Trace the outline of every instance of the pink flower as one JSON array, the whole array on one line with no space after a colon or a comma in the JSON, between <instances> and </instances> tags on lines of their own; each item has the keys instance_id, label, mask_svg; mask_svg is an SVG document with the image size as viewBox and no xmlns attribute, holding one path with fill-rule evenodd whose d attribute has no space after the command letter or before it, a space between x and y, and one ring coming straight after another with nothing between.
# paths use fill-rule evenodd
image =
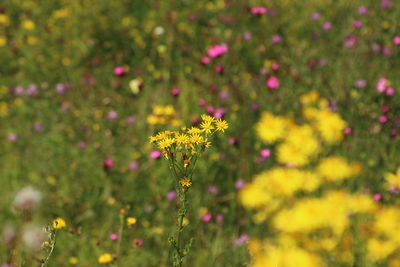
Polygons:
<instances>
[{"instance_id":1,"label":"pink flower","mask_svg":"<svg viewBox=\"0 0 400 267\"><path fill-rule=\"evenodd\" d=\"M363 6L359 6L358 9L358 14L361 15L365 15L369 12L368 11L367 7Z\"/></svg>"},{"instance_id":2,"label":"pink flower","mask_svg":"<svg viewBox=\"0 0 400 267\"><path fill-rule=\"evenodd\" d=\"M209 57L202 57L200 61L201 63L202 64L207 65L211 63L211 61Z\"/></svg>"},{"instance_id":3,"label":"pink flower","mask_svg":"<svg viewBox=\"0 0 400 267\"><path fill-rule=\"evenodd\" d=\"M117 233L112 233L109 235L109 239L113 241L114 241L118 240L119 236Z\"/></svg>"},{"instance_id":4,"label":"pink flower","mask_svg":"<svg viewBox=\"0 0 400 267\"><path fill-rule=\"evenodd\" d=\"M181 89L179 88L173 88L171 91L171 95L175 97L179 95L181 93Z\"/></svg>"},{"instance_id":5,"label":"pink flower","mask_svg":"<svg viewBox=\"0 0 400 267\"><path fill-rule=\"evenodd\" d=\"M272 64L271 65L271 69L274 70L278 70L280 66L278 63L274 63Z\"/></svg>"},{"instance_id":6,"label":"pink flower","mask_svg":"<svg viewBox=\"0 0 400 267\"><path fill-rule=\"evenodd\" d=\"M279 89L280 85L279 80L277 77L273 76L271 76L271 78L270 76L266 82L266 86L270 89Z\"/></svg>"},{"instance_id":7,"label":"pink flower","mask_svg":"<svg viewBox=\"0 0 400 267\"><path fill-rule=\"evenodd\" d=\"M251 13L256 15L260 15L265 14L268 10L267 8L260 6L256 7L252 7L250 10Z\"/></svg>"},{"instance_id":8,"label":"pink flower","mask_svg":"<svg viewBox=\"0 0 400 267\"><path fill-rule=\"evenodd\" d=\"M107 115L107 119L110 120L116 120L118 118L118 114L117 112L112 110L113 111L108 112Z\"/></svg>"},{"instance_id":9,"label":"pink flower","mask_svg":"<svg viewBox=\"0 0 400 267\"><path fill-rule=\"evenodd\" d=\"M138 169L139 167L139 165L137 161L131 161L128 166L128 168L130 171L134 171Z\"/></svg>"},{"instance_id":10,"label":"pink flower","mask_svg":"<svg viewBox=\"0 0 400 267\"><path fill-rule=\"evenodd\" d=\"M388 120L388 119L385 115L381 115L380 117L379 115L378 121L383 124L387 122Z\"/></svg>"},{"instance_id":11,"label":"pink flower","mask_svg":"<svg viewBox=\"0 0 400 267\"><path fill-rule=\"evenodd\" d=\"M380 78L377 83L376 88L376 89L379 93L383 93L386 89L387 88L388 80L385 78Z\"/></svg>"},{"instance_id":12,"label":"pink flower","mask_svg":"<svg viewBox=\"0 0 400 267\"><path fill-rule=\"evenodd\" d=\"M400 36L394 36L392 40L393 44L396 46L400 46Z\"/></svg>"},{"instance_id":13,"label":"pink flower","mask_svg":"<svg viewBox=\"0 0 400 267\"><path fill-rule=\"evenodd\" d=\"M234 245L239 246L246 242L249 238L249 235L245 234L240 235L236 240L235 238Z\"/></svg>"},{"instance_id":14,"label":"pink flower","mask_svg":"<svg viewBox=\"0 0 400 267\"><path fill-rule=\"evenodd\" d=\"M312 20L319 20L321 16L320 13L316 12L314 12L314 14L313 12L311 16Z\"/></svg>"},{"instance_id":15,"label":"pink flower","mask_svg":"<svg viewBox=\"0 0 400 267\"><path fill-rule=\"evenodd\" d=\"M344 134L347 135L351 134L352 133L352 129L350 127L346 127L343 131Z\"/></svg>"},{"instance_id":16,"label":"pink flower","mask_svg":"<svg viewBox=\"0 0 400 267\"><path fill-rule=\"evenodd\" d=\"M140 247L144 245L144 244L143 240L139 239L134 239L134 244L135 242L136 246Z\"/></svg>"},{"instance_id":17,"label":"pink flower","mask_svg":"<svg viewBox=\"0 0 400 267\"><path fill-rule=\"evenodd\" d=\"M202 219L203 222L207 222L211 221L212 217L211 213L206 213L208 214L203 215L201 219Z\"/></svg>"},{"instance_id":18,"label":"pink flower","mask_svg":"<svg viewBox=\"0 0 400 267\"><path fill-rule=\"evenodd\" d=\"M221 65L217 65L216 67L215 65L215 72L218 73L222 73L224 69L225 68Z\"/></svg>"},{"instance_id":19,"label":"pink flower","mask_svg":"<svg viewBox=\"0 0 400 267\"><path fill-rule=\"evenodd\" d=\"M175 191L169 191L168 193L167 191L166 198L171 201L175 199L176 199L177 194L176 193Z\"/></svg>"},{"instance_id":20,"label":"pink flower","mask_svg":"<svg viewBox=\"0 0 400 267\"><path fill-rule=\"evenodd\" d=\"M216 45L211 48L207 51L207 55L212 58L215 58L221 56L229 51L228 46L225 44L221 44L223 45Z\"/></svg>"},{"instance_id":21,"label":"pink flower","mask_svg":"<svg viewBox=\"0 0 400 267\"><path fill-rule=\"evenodd\" d=\"M373 195L373 199L377 201L381 200L382 197L381 194L377 193Z\"/></svg>"},{"instance_id":22,"label":"pink flower","mask_svg":"<svg viewBox=\"0 0 400 267\"><path fill-rule=\"evenodd\" d=\"M240 189L244 187L245 185L245 181L241 179L240 179L236 181L235 184L235 188L239 190Z\"/></svg>"},{"instance_id":23,"label":"pink flower","mask_svg":"<svg viewBox=\"0 0 400 267\"><path fill-rule=\"evenodd\" d=\"M389 112L390 111L390 107L388 106L383 106L381 109L382 112L385 113Z\"/></svg>"},{"instance_id":24,"label":"pink flower","mask_svg":"<svg viewBox=\"0 0 400 267\"><path fill-rule=\"evenodd\" d=\"M105 169L109 169L114 166L114 163L112 159L111 158L107 158L106 160L105 158L103 165Z\"/></svg>"},{"instance_id":25,"label":"pink flower","mask_svg":"<svg viewBox=\"0 0 400 267\"><path fill-rule=\"evenodd\" d=\"M348 48L353 47L355 46L357 41L357 37L354 35L350 35L350 37L349 35L344 43L344 47Z\"/></svg>"},{"instance_id":26,"label":"pink flower","mask_svg":"<svg viewBox=\"0 0 400 267\"><path fill-rule=\"evenodd\" d=\"M113 71L116 76L122 76L126 74L125 70L123 66L116 66Z\"/></svg>"},{"instance_id":27,"label":"pink flower","mask_svg":"<svg viewBox=\"0 0 400 267\"><path fill-rule=\"evenodd\" d=\"M198 101L198 105L200 106L204 106L206 104L206 100L202 98L201 97Z\"/></svg>"},{"instance_id":28,"label":"pink flower","mask_svg":"<svg viewBox=\"0 0 400 267\"><path fill-rule=\"evenodd\" d=\"M270 149L262 149L260 152L260 156L263 158L267 158L270 157L271 153Z\"/></svg>"},{"instance_id":29,"label":"pink flower","mask_svg":"<svg viewBox=\"0 0 400 267\"><path fill-rule=\"evenodd\" d=\"M395 91L392 87L388 87L386 90L386 92L385 92L387 96L391 96L394 95Z\"/></svg>"},{"instance_id":30,"label":"pink flower","mask_svg":"<svg viewBox=\"0 0 400 267\"><path fill-rule=\"evenodd\" d=\"M158 150L154 150L150 152L150 158L155 159L159 159L161 156L161 152Z\"/></svg>"},{"instance_id":31,"label":"pink flower","mask_svg":"<svg viewBox=\"0 0 400 267\"><path fill-rule=\"evenodd\" d=\"M322 27L324 31L328 32L329 31L332 29L332 23L330 22L326 22L324 23L323 23Z\"/></svg>"}]
</instances>

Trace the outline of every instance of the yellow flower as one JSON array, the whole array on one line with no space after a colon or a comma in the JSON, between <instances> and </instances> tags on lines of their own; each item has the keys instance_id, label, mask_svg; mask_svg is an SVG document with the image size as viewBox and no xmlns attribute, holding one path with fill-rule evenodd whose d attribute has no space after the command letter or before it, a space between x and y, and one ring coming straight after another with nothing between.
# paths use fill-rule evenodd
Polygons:
<instances>
[{"instance_id":1,"label":"yellow flower","mask_svg":"<svg viewBox=\"0 0 400 267\"><path fill-rule=\"evenodd\" d=\"M329 181L337 181L345 179L354 176L354 172L352 166L343 159L344 158L332 156L328 157L321 160L317 168L318 173L324 178Z\"/></svg>"},{"instance_id":2,"label":"yellow flower","mask_svg":"<svg viewBox=\"0 0 400 267\"><path fill-rule=\"evenodd\" d=\"M202 120L207 123L213 123L215 120L215 118L206 114L202 114L201 117Z\"/></svg>"},{"instance_id":3,"label":"yellow flower","mask_svg":"<svg viewBox=\"0 0 400 267\"><path fill-rule=\"evenodd\" d=\"M66 223L64 219L60 217L59 217L54 220L53 221L53 228L56 229L61 229L65 227L66 227Z\"/></svg>"},{"instance_id":4,"label":"yellow flower","mask_svg":"<svg viewBox=\"0 0 400 267\"><path fill-rule=\"evenodd\" d=\"M187 133L192 135L195 134L199 134L201 133L201 129L200 129L196 127L191 127L191 128L187 130Z\"/></svg>"},{"instance_id":5,"label":"yellow flower","mask_svg":"<svg viewBox=\"0 0 400 267\"><path fill-rule=\"evenodd\" d=\"M107 264L113 261L113 258L111 254L107 253L100 255L98 259L98 262L101 264Z\"/></svg>"},{"instance_id":6,"label":"yellow flower","mask_svg":"<svg viewBox=\"0 0 400 267\"><path fill-rule=\"evenodd\" d=\"M386 173L384 177L388 184L392 187L400 188L400 168L399 166L396 173Z\"/></svg>"},{"instance_id":7,"label":"yellow flower","mask_svg":"<svg viewBox=\"0 0 400 267\"><path fill-rule=\"evenodd\" d=\"M158 146L160 149L164 149L168 148L173 144L175 143L175 139L173 138L165 138L165 139L158 142Z\"/></svg>"},{"instance_id":8,"label":"yellow flower","mask_svg":"<svg viewBox=\"0 0 400 267\"><path fill-rule=\"evenodd\" d=\"M128 226L131 226L136 224L137 223L137 219L134 217L128 217L126 220Z\"/></svg>"},{"instance_id":9,"label":"yellow flower","mask_svg":"<svg viewBox=\"0 0 400 267\"><path fill-rule=\"evenodd\" d=\"M219 119L215 121L215 124L216 130L224 132L226 128L227 129L228 128L228 124L225 120Z\"/></svg>"},{"instance_id":10,"label":"yellow flower","mask_svg":"<svg viewBox=\"0 0 400 267\"><path fill-rule=\"evenodd\" d=\"M190 142L195 144L199 144L203 142L204 140L204 138L198 134L194 134L190 136Z\"/></svg>"},{"instance_id":11,"label":"yellow flower","mask_svg":"<svg viewBox=\"0 0 400 267\"><path fill-rule=\"evenodd\" d=\"M275 116L270 113L266 112L264 113L263 113L260 120L256 125L256 131L258 135L261 139L267 143L273 143L283 138L286 133L287 123L285 119L281 117L277 116Z\"/></svg>"},{"instance_id":12,"label":"yellow flower","mask_svg":"<svg viewBox=\"0 0 400 267\"><path fill-rule=\"evenodd\" d=\"M33 21L29 20L24 20L22 23L22 27L27 30L33 30L35 27L35 23Z\"/></svg>"},{"instance_id":13,"label":"yellow flower","mask_svg":"<svg viewBox=\"0 0 400 267\"><path fill-rule=\"evenodd\" d=\"M69 259L69 263L73 265L74 265L78 263L78 258L76 257L70 257Z\"/></svg>"},{"instance_id":14,"label":"yellow flower","mask_svg":"<svg viewBox=\"0 0 400 267\"><path fill-rule=\"evenodd\" d=\"M192 181L191 183L190 179L185 178L183 179L182 179L178 182L184 187L190 187L192 185Z\"/></svg>"},{"instance_id":15,"label":"yellow flower","mask_svg":"<svg viewBox=\"0 0 400 267\"><path fill-rule=\"evenodd\" d=\"M208 133L212 133L210 132L215 128L212 124L212 122L206 121L205 121L201 123L200 126L204 132Z\"/></svg>"}]
</instances>

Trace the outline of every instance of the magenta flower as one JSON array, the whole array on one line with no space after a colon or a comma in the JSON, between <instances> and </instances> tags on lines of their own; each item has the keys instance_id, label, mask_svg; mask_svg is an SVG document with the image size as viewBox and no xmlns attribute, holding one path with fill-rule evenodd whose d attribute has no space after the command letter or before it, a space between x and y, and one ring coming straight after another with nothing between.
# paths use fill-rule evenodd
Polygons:
<instances>
[{"instance_id":1,"label":"magenta flower","mask_svg":"<svg viewBox=\"0 0 400 267\"><path fill-rule=\"evenodd\" d=\"M332 29L332 23L330 22L326 22L324 23L323 23L322 27L324 31L328 32L329 31Z\"/></svg>"},{"instance_id":2,"label":"magenta flower","mask_svg":"<svg viewBox=\"0 0 400 267\"><path fill-rule=\"evenodd\" d=\"M229 51L228 46L225 44L221 44L223 45L216 45L211 48L207 51L207 55L212 58L220 57L221 56Z\"/></svg>"},{"instance_id":3,"label":"magenta flower","mask_svg":"<svg viewBox=\"0 0 400 267\"><path fill-rule=\"evenodd\" d=\"M236 181L235 184L235 188L239 190L240 189L244 187L245 185L245 181L241 179L240 179Z\"/></svg>"},{"instance_id":4,"label":"magenta flower","mask_svg":"<svg viewBox=\"0 0 400 267\"><path fill-rule=\"evenodd\" d=\"M320 13L316 12L314 12L314 14L313 12L311 16L312 20L319 20L321 16Z\"/></svg>"},{"instance_id":5,"label":"magenta flower","mask_svg":"<svg viewBox=\"0 0 400 267\"><path fill-rule=\"evenodd\" d=\"M249 40L252 39L252 34L249 32L245 32L243 35L243 39L245 40Z\"/></svg>"},{"instance_id":6,"label":"magenta flower","mask_svg":"<svg viewBox=\"0 0 400 267\"><path fill-rule=\"evenodd\" d=\"M215 66L215 69L214 69L216 73L222 73L224 69L225 68L221 65L219 65Z\"/></svg>"},{"instance_id":7,"label":"magenta flower","mask_svg":"<svg viewBox=\"0 0 400 267\"><path fill-rule=\"evenodd\" d=\"M140 247L144 245L144 244L143 240L139 239L135 239L134 241L136 245L136 246Z\"/></svg>"},{"instance_id":8,"label":"magenta flower","mask_svg":"<svg viewBox=\"0 0 400 267\"><path fill-rule=\"evenodd\" d=\"M256 7L254 7L250 8L250 12L253 14L257 15L261 15L267 13L268 9L264 7L260 6Z\"/></svg>"},{"instance_id":9,"label":"magenta flower","mask_svg":"<svg viewBox=\"0 0 400 267\"><path fill-rule=\"evenodd\" d=\"M348 48L353 47L355 46L357 41L357 37L354 35L350 35L350 37L349 35L344 43L344 47Z\"/></svg>"},{"instance_id":10,"label":"magenta flower","mask_svg":"<svg viewBox=\"0 0 400 267\"><path fill-rule=\"evenodd\" d=\"M217 214L216 217L216 222L218 223L222 223L224 219L224 218L223 214Z\"/></svg>"},{"instance_id":11,"label":"magenta flower","mask_svg":"<svg viewBox=\"0 0 400 267\"><path fill-rule=\"evenodd\" d=\"M198 105L200 106L204 106L206 104L206 100L202 98L201 97L198 101Z\"/></svg>"},{"instance_id":12,"label":"magenta flower","mask_svg":"<svg viewBox=\"0 0 400 267\"><path fill-rule=\"evenodd\" d=\"M363 26L363 22L359 20L354 20L353 22L353 26L358 29L362 27Z\"/></svg>"},{"instance_id":13,"label":"magenta flower","mask_svg":"<svg viewBox=\"0 0 400 267\"><path fill-rule=\"evenodd\" d=\"M264 148L266 149L262 149L260 152L260 156L265 159L270 157L271 153L270 149Z\"/></svg>"},{"instance_id":14,"label":"magenta flower","mask_svg":"<svg viewBox=\"0 0 400 267\"><path fill-rule=\"evenodd\" d=\"M116 76L122 76L126 74L125 70L123 66L116 66L113 71Z\"/></svg>"},{"instance_id":15,"label":"magenta flower","mask_svg":"<svg viewBox=\"0 0 400 267\"><path fill-rule=\"evenodd\" d=\"M358 79L355 83L355 87L360 88L364 88L367 84L366 80L362 79Z\"/></svg>"},{"instance_id":16,"label":"magenta flower","mask_svg":"<svg viewBox=\"0 0 400 267\"><path fill-rule=\"evenodd\" d=\"M392 8L393 4L391 0L381 0L380 5L382 9L388 9Z\"/></svg>"},{"instance_id":17,"label":"magenta flower","mask_svg":"<svg viewBox=\"0 0 400 267\"><path fill-rule=\"evenodd\" d=\"M244 234L240 235L236 240L235 238L234 244L235 246L239 246L243 244L249 239L249 235L247 234Z\"/></svg>"},{"instance_id":18,"label":"magenta flower","mask_svg":"<svg viewBox=\"0 0 400 267\"><path fill-rule=\"evenodd\" d=\"M385 92L387 96L391 96L394 95L395 91L392 87L388 87L386 90L386 92Z\"/></svg>"},{"instance_id":19,"label":"magenta flower","mask_svg":"<svg viewBox=\"0 0 400 267\"><path fill-rule=\"evenodd\" d=\"M210 222L212 218L212 217L211 213L206 213L208 214L203 215L201 219L203 222Z\"/></svg>"},{"instance_id":20,"label":"magenta flower","mask_svg":"<svg viewBox=\"0 0 400 267\"><path fill-rule=\"evenodd\" d=\"M376 88L376 89L379 93L383 93L386 89L388 84L388 80L385 78L380 78L377 83Z\"/></svg>"},{"instance_id":21,"label":"magenta flower","mask_svg":"<svg viewBox=\"0 0 400 267\"><path fill-rule=\"evenodd\" d=\"M139 167L139 165L137 161L132 161L128 164L128 168L130 171L134 171L138 169Z\"/></svg>"},{"instance_id":22,"label":"magenta flower","mask_svg":"<svg viewBox=\"0 0 400 267\"><path fill-rule=\"evenodd\" d=\"M175 191L170 191L168 192L167 192L166 196L167 200L171 201L175 199L176 199L177 195Z\"/></svg>"},{"instance_id":23,"label":"magenta flower","mask_svg":"<svg viewBox=\"0 0 400 267\"><path fill-rule=\"evenodd\" d=\"M388 120L387 116L383 115L381 115L380 117L379 115L378 121L383 124L387 122Z\"/></svg>"},{"instance_id":24,"label":"magenta flower","mask_svg":"<svg viewBox=\"0 0 400 267\"><path fill-rule=\"evenodd\" d=\"M21 86L16 86L14 89L14 94L17 95L24 95L25 93L25 89Z\"/></svg>"},{"instance_id":25,"label":"magenta flower","mask_svg":"<svg viewBox=\"0 0 400 267\"><path fill-rule=\"evenodd\" d=\"M369 12L368 11L367 7L363 6L359 6L357 12L358 10L358 14L361 15L365 15Z\"/></svg>"},{"instance_id":26,"label":"magenta flower","mask_svg":"<svg viewBox=\"0 0 400 267\"><path fill-rule=\"evenodd\" d=\"M272 63L271 65L271 69L276 71L277 70L279 69L280 65L277 63Z\"/></svg>"},{"instance_id":27,"label":"magenta flower","mask_svg":"<svg viewBox=\"0 0 400 267\"><path fill-rule=\"evenodd\" d=\"M150 152L150 158L153 159L159 159L161 156L161 152L158 150L154 150Z\"/></svg>"},{"instance_id":28,"label":"magenta flower","mask_svg":"<svg viewBox=\"0 0 400 267\"><path fill-rule=\"evenodd\" d=\"M211 61L209 57L202 57L200 61L201 63L202 64L207 65L211 63Z\"/></svg>"},{"instance_id":29,"label":"magenta flower","mask_svg":"<svg viewBox=\"0 0 400 267\"><path fill-rule=\"evenodd\" d=\"M113 241L114 241L118 240L119 236L117 233L112 233L109 235L109 239Z\"/></svg>"},{"instance_id":30,"label":"magenta flower","mask_svg":"<svg viewBox=\"0 0 400 267\"><path fill-rule=\"evenodd\" d=\"M385 113L389 112L390 111L390 107L388 106L383 106L381 109L382 112Z\"/></svg>"},{"instance_id":31,"label":"magenta flower","mask_svg":"<svg viewBox=\"0 0 400 267\"><path fill-rule=\"evenodd\" d=\"M218 193L218 188L216 186L212 185L208 187L208 193L211 193L209 194L214 195Z\"/></svg>"},{"instance_id":32,"label":"magenta flower","mask_svg":"<svg viewBox=\"0 0 400 267\"><path fill-rule=\"evenodd\" d=\"M57 94L64 94L67 88L66 87L63 83L60 83L56 84L55 90Z\"/></svg>"},{"instance_id":33,"label":"magenta flower","mask_svg":"<svg viewBox=\"0 0 400 267\"><path fill-rule=\"evenodd\" d=\"M118 117L118 113L115 111L111 111L107 113L107 119L113 121L111 120L116 120Z\"/></svg>"},{"instance_id":34,"label":"magenta flower","mask_svg":"<svg viewBox=\"0 0 400 267\"><path fill-rule=\"evenodd\" d=\"M279 80L276 76L272 76L268 78L266 82L266 86L270 89L279 89L280 85Z\"/></svg>"},{"instance_id":35,"label":"magenta flower","mask_svg":"<svg viewBox=\"0 0 400 267\"><path fill-rule=\"evenodd\" d=\"M175 97L179 96L180 92L181 94L181 89L179 88L174 88L172 89L171 90L171 95Z\"/></svg>"},{"instance_id":36,"label":"magenta flower","mask_svg":"<svg viewBox=\"0 0 400 267\"><path fill-rule=\"evenodd\" d=\"M344 134L347 135L351 134L352 133L352 129L350 127L346 127L343 131Z\"/></svg>"},{"instance_id":37,"label":"magenta flower","mask_svg":"<svg viewBox=\"0 0 400 267\"><path fill-rule=\"evenodd\" d=\"M393 44L396 46L400 46L400 36L394 36L392 40Z\"/></svg>"},{"instance_id":38,"label":"magenta flower","mask_svg":"<svg viewBox=\"0 0 400 267\"><path fill-rule=\"evenodd\" d=\"M105 169L109 169L113 167L114 165L114 163L112 159L110 158L108 158L104 160L103 165Z\"/></svg>"},{"instance_id":39,"label":"magenta flower","mask_svg":"<svg viewBox=\"0 0 400 267\"><path fill-rule=\"evenodd\" d=\"M381 200L382 197L381 194L377 193L373 195L373 199L377 201Z\"/></svg>"},{"instance_id":40,"label":"magenta flower","mask_svg":"<svg viewBox=\"0 0 400 267\"><path fill-rule=\"evenodd\" d=\"M280 35L276 34L277 35L273 35L271 38L271 42L274 44L277 44L282 42L282 37Z\"/></svg>"}]
</instances>

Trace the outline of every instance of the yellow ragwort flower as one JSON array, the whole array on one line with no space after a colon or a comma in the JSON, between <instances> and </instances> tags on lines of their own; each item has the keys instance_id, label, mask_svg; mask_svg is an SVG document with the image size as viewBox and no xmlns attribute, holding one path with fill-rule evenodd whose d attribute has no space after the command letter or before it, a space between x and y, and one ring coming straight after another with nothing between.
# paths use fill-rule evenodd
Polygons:
<instances>
[{"instance_id":1,"label":"yellow ragwort flower","mask_svg":"<svg viewBox=\"0 0 400 267\"><path fill-rule=\"evenodd\" d=\"M101 264L107 264L113 261L113 258L111 254L110 253L107 253L100 255L98 259L98 262Z\"/></svg>"},{"instance_id":2,"label":"yellow ragwort flower","mask_svg":"<svg viewBox=\"0 0 400 267\"><path fill-rule=\"evenodd\" d=\"M186 178L182 179L178 182L184 187L190 187L192 185L192 181L191 183L190 179Z\"/></svg>"},{"instance_id":3,"label":"yellow ragwort flower","mask_svg":"<svg viewBox=\"0 0 400 267\"><path fill-rule=\"evenodd\" d=\"M61 229L65 227L66 227L66 223L65 220L59 217L54 220L53 221L53 228L56 229Z\"/></svg>"},{"instance_id":4,"label":"yellow ragwort flower","mask_svg":"<svg viewBox=\"0 0 400 267\"><path fill-rule=\"evenodd\" d=\"M227 129L228 128L228 124L227 121L220 119L219 119L215 121L215 126L216 130L224 132L226 128Z\"/></svg>"},{"instance_id":5,"label":"yellow ragwort flower","mask_svg":"<svg viewBox=\"0 0 400 267\"><path fill-rule=\"evenodd\" d=\"M137 219L134 217L128 217L126 220L128 226L131 226L136 224L137 223Z\"/></svg>"}]
</instances>

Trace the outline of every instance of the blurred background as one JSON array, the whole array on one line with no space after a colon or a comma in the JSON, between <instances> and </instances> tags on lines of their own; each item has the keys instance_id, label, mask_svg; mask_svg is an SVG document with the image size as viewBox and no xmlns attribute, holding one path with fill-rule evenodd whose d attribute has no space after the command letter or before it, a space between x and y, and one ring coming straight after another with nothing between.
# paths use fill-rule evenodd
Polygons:
<instances>
[{"instance_id":1,"label":"blurred background","mask_svg":"<svg viewBox=\"0 0 400 267\"><path fill-rule=\"evenodd\" d=\"M229 130L212 138L212 146L199 160L189 195L190 208L186 221L185 238L194 237L194 244L185 263L189 266L400 266L400 239L397 234L400 215L398 191L400 184L400 158L399 145L400 115L399 78L400 62L400 3L393 0L324 1L320 0L182 1L6 0L0 2L0 177L0 232L0 265L5 266L41 266L41 261L49 255L48 236L42 229L59 217L66 223L56 231L57 242L47 266L170 266L171 255L167 238L175 230L178 205L173 180L159 150L149 143L148 137L162 130L171 130L198 125L201 113L228 120ZM112 260L100 259L110 253Z\"/></svg>"}]
</instances>

